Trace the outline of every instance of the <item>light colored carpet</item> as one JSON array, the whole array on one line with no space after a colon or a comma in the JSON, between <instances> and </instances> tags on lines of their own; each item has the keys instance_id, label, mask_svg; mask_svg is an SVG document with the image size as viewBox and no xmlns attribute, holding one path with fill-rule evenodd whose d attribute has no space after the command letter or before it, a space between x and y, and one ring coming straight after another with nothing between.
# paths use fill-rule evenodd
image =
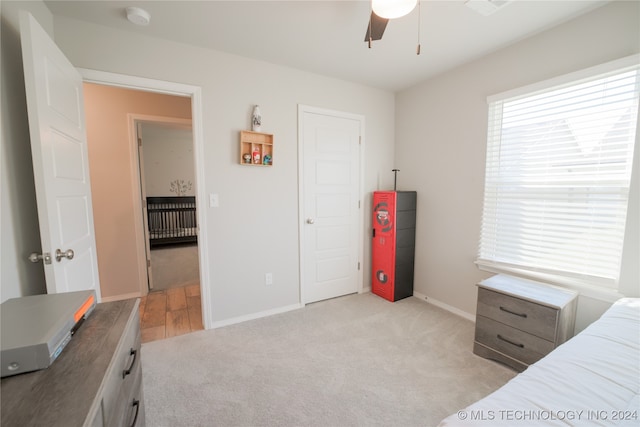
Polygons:
<instances>
[{"instance_id":1,"label":"light colored carpet","mask_svg":"<svg viewBox=\"0 0 640 427\"><path fill-rule=\"evenodd\" d=\"M197 245L181 245L177 246L171 246L161 247L151 250L151 266L153 285L153 290L164 290L176 287L181 287L199 281L199 272L198 249Z\"/></svg>"},{"instance_id":2,"label":"light colored carpet","mask_svg":"<svg viewBox=\"0 0 640 427\"><path fill-rule=\"evenodd\" d=\"M392 303L368 293L339 298L309 305L303 309L213 330L199 332L145 344L142 349L143 377L147 425L154 426L435 426L443 418L493 391L515 376L515 371L472 354L474 327L473 323L413 297Z\"/></svg>"}]
</instances>

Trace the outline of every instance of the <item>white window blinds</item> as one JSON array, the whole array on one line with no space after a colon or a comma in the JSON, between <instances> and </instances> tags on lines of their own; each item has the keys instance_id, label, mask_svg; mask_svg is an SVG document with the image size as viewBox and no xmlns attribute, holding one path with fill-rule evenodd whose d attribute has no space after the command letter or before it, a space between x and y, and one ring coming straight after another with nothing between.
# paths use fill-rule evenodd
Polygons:
<instances>
[{"instance_id":1,"label":"white window blinds","mask_svg":"<svg viewBox=\"0 0 640 427\"><path fill-rule=\"evenodd\" d=\"M490 99L484 203L478 264L497 270L533 272L580 279L594 285L617 288L625 229L627 207L638 112L639 66L635 65L604 74L514 97Z\"/></svg>"}]
</instances>

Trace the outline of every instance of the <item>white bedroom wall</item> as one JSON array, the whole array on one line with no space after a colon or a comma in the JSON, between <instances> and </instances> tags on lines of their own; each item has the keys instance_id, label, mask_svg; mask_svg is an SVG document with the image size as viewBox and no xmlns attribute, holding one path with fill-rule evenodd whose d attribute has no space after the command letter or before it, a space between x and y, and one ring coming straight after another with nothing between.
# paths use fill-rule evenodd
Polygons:
<instances>
[{"instance_id":1,"label":"white bedroom wall","mask_svg":"<svg viewBox=\"0 0 640 427\"><path fill-rule=\"evenodd\" d=\"M592 12L401 92L396 96L396 164L409 188L418 191L418 213L416 251L415 291L462 312L474 315L476 302L476 283L490 275L478 270L474 264L477 252L482 207L487 125L487 96L640 52L639 2L614 2ZM638 172L634 177L635 190L629 213L629 224L625 249L621 291L628 296L640 296L640 279L638 275ZM586 297L580 297L576 329L580 330L603 312L609 303Z\"/></svg>"},{"instance_id":2,"label":"white bedroom wall","mask_svg":"<svg viewBox=\"0 0 640 427\"><path fill-rule=\"evenodd\" d=\"M180 196L195 196L195 176L193 152L193 137L192 130L155 123L142 123L145 188L146 196L177 196L178 194L171 191L171 183L175 181L182 181L187 185L185 194L181 192Z\"/></svg>"},{"instance_id":3,"label":"white bedroom wall","mask_svg":"<svg viewBox=\"0 0 640 427\"><path fill-rule=\"evenodd\" d=\"M22 4L0 1L1 29L0 89L1 93L0 160L0 297L1 303L10 298L45 293L46 287L42 263L35 264L28 261L27 256L32 252L41 251L41 246L36 205L28 122L26 115L26 103L21 48L19 33L19 9L28 10L36 17L46 31L53 37L53 16L45 5L39 1L26 2Z\"/></svg>"},{"instance_id":4,"label":"white bedroom wall","mask_svg":"<svg viewBox=\"0 0 640 427\"><path fill-rule=\"evenodd\" d=\"M219 194L220 208L206 208L207 236L200 236L208 241L211 282L203 285L210 288L213 323L221 322L279 310L299 304L297 140L297 106L301 104L360 114L366 116L364 189L366 196L362 207L367 213L371 208L371 193L379 185L388 187L392 182L395 101L393 93L224 53L138 35L65 18L55 17L56 42L75 66L194 85L202 87L205 178L205 192ZM251 168L239 164L238 132L249 127L253 104L260 104L263 120L263 132L274 133L274 166L270 168ZM363 262L366 285L370 282L370 250L367 245ZM273 273L273 286L264 286L265 272ZM371 227L369 215L365 215L363 237Z\"/></svg>"}]
</instances>

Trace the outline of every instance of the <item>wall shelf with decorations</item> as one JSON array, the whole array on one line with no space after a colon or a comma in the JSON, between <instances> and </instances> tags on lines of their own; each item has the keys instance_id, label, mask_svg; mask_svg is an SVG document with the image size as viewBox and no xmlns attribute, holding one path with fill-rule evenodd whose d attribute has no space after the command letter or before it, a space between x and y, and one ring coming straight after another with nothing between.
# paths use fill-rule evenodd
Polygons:
<instances>
[{"instance_id":1,"label":"wall shelf with decorations","mask_svg":"<svg viewBox=\"0 0 640 427\"><path fill-rule=\"evenodd\" d=\"M254 131L240 131L240 164L248 166L273 166L273 135Z\"/></svg>"}]
</instances>

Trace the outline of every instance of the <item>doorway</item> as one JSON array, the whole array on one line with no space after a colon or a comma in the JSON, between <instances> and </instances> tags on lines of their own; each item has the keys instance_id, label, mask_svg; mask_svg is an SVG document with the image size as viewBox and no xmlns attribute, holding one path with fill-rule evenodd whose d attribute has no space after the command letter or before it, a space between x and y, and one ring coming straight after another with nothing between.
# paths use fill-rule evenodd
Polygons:
<instances>
[{"instance_id":1,"label":"doorway","mask_svg":"<svg viewBox=\"0 0 640 427\"><path fill-rule=\"evenodd\" d=\"M299 138L298 146L300 155L299 176L301 181L299 189L300 209L300 240L301 302L305 304L362 291L363 278L362 263L363 250L362 173L364 116L299 105Z\"/></svg>"},{"instance_id":2,"label":"doorway","mask_svg":"<svg viewBox=\"0 0 640 427\"><path fill-rule=\"evenodd\" d=\"M197 218L197 205L195 201L195 172L193 156L193 136L191 120L156 116L130 115L131 127L135 129L135 139L131 143L138 146L138 158L144 230L148 286L150 291L165 290L199 283L199 276Z\"/></svg>"},{"instance_id":3,"label":"doorway","mask_svg":"<svg viewBox=\"0 0 640 427\"><path fill-rule=\"evenodd\" d=\"M203 329L199 278L198 245L195 193L195 171L193 159L193 136L191 120L169 119L165 117L145 117L133 116L139 155L139 165L148 273L149 294L141 300L141 339L143 343L184 334Z\"/></svg>"},{"instance_id":4,"label":"doorway","mask_svg":"<svg viewBox=\"0 0 640 427\"><path fill-rule=\"evenodd\" d=\"M108 294L102 293L102 284L98 279L94 233L96 211L92 198L93 190L90 185L94 172L89 166L85 121L86 111L82 86L88 82L122 88L130 88L153 93L177 95L185 98L193 111L194 155L198 180L204 183L203 147L201 123L202 119L201 91L198 87L91 70L76 69L69 61L29 12L21 12L21 30L26 88L30 112L29 123L32 135L46 135L46 146L56 145L60 152L54 157L47 151L47 162L40 162L41 158L34 155L34 175L39 194L39 210L48 212L46 218L40 222L43 249L59 248L54 252L58 268L45 268L47 286L52 292L74 290L73 286L85 289L94 289L100 302L138 297L147 293L147 280L136 280L135 274L125 280L115 280L115 284L123 286ZM108 214L116 230L122 229L122 219L130 215L132 205L140 206L139 190L120 192L108 186L131 177L131 164L114 163L110 157L99 157L99 163L111 168L107 173L107 189L116 195L116 200ZM128 260L129 245L107 239L114 249L98 254L114 266L103 271L111 278L121 271L119 260ZM49 191L44 187L53 181L44 172L45 168L66 183L66 188L73 188L60 201L48 196ZM206 285L201 306L205 325L211 325L209 293ZM123 123L98 116L97 122L110 126ZM208 267L202 261L205 267L200 273L202 283L209 283ZM34 151L37 156L43 146L41 138L33 138L36 142ZM199 251L199 258L207 259L207 247L205 243ZM206 224L201 213L199 219L200 229L206 235ZM62 129L56 130L51 117L57 117L56 122L64 121ZM40 110L49 115L47 121L38 120ZM63 225L65 232L49 227L50 223ZM42 253L41 258L48 266L51 255ZM196 198L204 201L203 190L199 187ZM130 235L136 235L141 226L137 225ZM45 62L53 67L43 67ZM134 202L127 207L127 200ZM71 236L65 230L72 230ZM73 260L71 268L67 264ZM46 240L53 235L55 239ZM67 287L58 289L58 285Z\"/></svg>"},{"instance_id":5,"label":"doorway","mask_svg":"<svg viewBox=\"0 0 640 427\"><path fill-rule=\"evenodd\" d=\"M78 69L85 83L93 83L99 85L129 89L143 93L149 93L171 95L186 98L191 106L191 115L193 138L193 156L195 172L193 185L196 201L205 200L204 187L197 184L204 182L204 173L203 154L204 148L202 132L202 105L200 88L192 86L137 77L83 69ZM144 295L148 292L147 271L142 205L140 192L137 147L129 147L132 171L128 178L132 182L138 182L137 191L131 194L135 204L139 207L133 210L137 217L135 233L137 237L135 242L137 257L143 261L138 263L139 267L140 287L138 295ZM200 309L204 328L210 328L212 318L210 309L211 305L209 299L210 292L208 287L209 279L209 266L204 260L208 259L208 248L205 239L198 239L199 287L193 291L200 294ZM197 215L198 236L206 235L206 224L204 212L198 208ZM129 132L135 134L134 129L129 124Z\"/></svg>"}]
</instances>

